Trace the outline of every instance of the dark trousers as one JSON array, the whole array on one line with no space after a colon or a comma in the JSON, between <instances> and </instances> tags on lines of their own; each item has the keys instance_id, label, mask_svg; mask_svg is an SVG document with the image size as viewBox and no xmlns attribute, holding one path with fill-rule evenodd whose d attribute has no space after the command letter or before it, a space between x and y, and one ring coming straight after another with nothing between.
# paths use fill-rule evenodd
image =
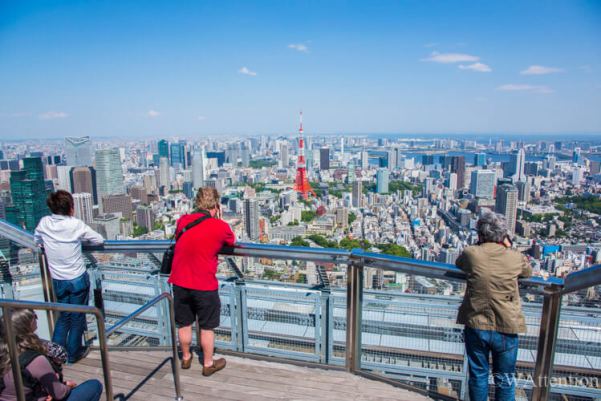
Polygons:
<instances>
[{"instance_id":1,"label":"dark trousers","mask_svg":"<svg viewBox=\"0 0 601 401\"><path fill-rule=\"evenodd\" d=\"M468 382L470 401L484 401L488 400L489 364L489 355L492 355L493 367L492 371L495 385L495 401L515 401L515 373L518 349L518 334L508 334L487 330L480 330L466 327L464 333L465 344L469 371L469 378Z\"/></svg>"},{"instance_id":2,"label":"dark trousers","mask_svg":"<svg viewBox=\"0 0 601 401\"><path fill-rule=\"evenodd\" d=\"M79 359L85 350L85 348L82 344L82 337L86 327L86 317L84 313L61 312L55 326L52 341L61 345L66 348L69 362L73 362ZM57 302L78 305L88 305L90 284L88 272L73 280L59 280L53 279L54 290L57 298Z\"/></svg>"},{"instance_id":3,"label":"dark trousers","mask_svg":"<svg viewBox=\"0 0 601 401\"><path fill-rule=\"evenodd\" d=\"M102 385L99 381L95 379L91 379L84 382L78 385L72 389L69 395L66 399L66 401L99 401L103 389Z\"/></svg>"}]
</instances>

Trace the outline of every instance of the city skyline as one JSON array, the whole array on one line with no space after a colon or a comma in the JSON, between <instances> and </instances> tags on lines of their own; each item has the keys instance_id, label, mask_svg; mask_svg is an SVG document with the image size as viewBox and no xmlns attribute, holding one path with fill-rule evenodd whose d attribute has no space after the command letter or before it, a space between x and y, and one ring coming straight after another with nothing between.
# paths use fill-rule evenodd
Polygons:
<instances>
[{"instance_id":1,"label":"city skyline","mask_svg":"<svg viewBox=\"0 0 601 401\"><path fill-rule=\"evenodd\" d=\"M374 5L353 2L311 3L302 2L213 5L150 2L143 9L133 2L105 5L98 3L62 2L0 5L0 30L0 132L3 138L58 138L66 136L117 137L193 137L214 135L291 134L297 130L294 117L302 107L307 115L306 134L411 134L564 133L593 134L601 132L601 55L598 37L601 32L601 6L592 2L563 2L542 5L537 2L506 2L495 4L463 2L450 5L431 2L386 2Z\"/></svg>"}]
</instances>

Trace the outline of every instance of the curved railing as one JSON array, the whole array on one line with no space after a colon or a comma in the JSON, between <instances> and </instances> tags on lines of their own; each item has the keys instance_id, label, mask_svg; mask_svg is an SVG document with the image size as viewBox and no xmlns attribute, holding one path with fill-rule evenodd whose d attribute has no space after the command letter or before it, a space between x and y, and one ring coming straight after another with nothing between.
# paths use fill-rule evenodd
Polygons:
<instances>
[{"instance_id":1,"label":"curved railing","mask_svg":"<svg viewBox=\"0 0 601 401\"><path fill-rule=\"evenodd\" d=\"M357 374L368 375L361 365L362 351L362 333L364 296L373 296L365 292L363 283L366 269L373 268L446 281L464 282L465 274L454 265L425 261L367 252L360 249L347 250L337 249L301 247L249 243L239 243L235 246L222 249L221 254L227 256L305 261L346 265L346 290L345 295L346 309L344 321L333 321L325 324L344 325L346 332L345 356L343 363L349 371ZM533 338L534 333L529 334L533 340L530 347L536 350L536 357L533 362L534 372L533 381L539 385L532 385L532 400L547 400L551 391L549 379L552 375L554 354L557 343L560 312L563 295L601 284L601 266L597 265L568 275L565 279L553 277L548 279L537 277L521 280L520 287L523 292L543 299L540 315L540 325L537 338ZM129 240L125 241L107 241L101 246L84 246L85 251L97 253L123 253L134 252L154 254L162 253L169 245L170 241ZM0 234L25 247L35 247L31 235L7 223L0 221ZM248 335L244 316L239 315L236 341L243 341ZM243 305L238 314L246 313L246 299L238 292L232 292L231 298L241 297L231 305ZM326 308L333 306L321 305Z\"/></svg>"}]
</instances>

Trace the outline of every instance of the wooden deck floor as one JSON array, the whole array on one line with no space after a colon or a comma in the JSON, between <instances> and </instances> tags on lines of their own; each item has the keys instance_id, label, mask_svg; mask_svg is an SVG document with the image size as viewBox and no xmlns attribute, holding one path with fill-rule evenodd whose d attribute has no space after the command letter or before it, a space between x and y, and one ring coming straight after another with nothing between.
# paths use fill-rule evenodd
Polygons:
<instances>
[{"instance_id":1,"label":"wooden deck floor","mask_svg":"<svg viewBox=\"0 0 601 401\"><path fill-rule=\"evenodd\" d=\"M339 401L355 400L360 401L383 401L387 400L414 401L429 400L426 397L379 382L369 380L345 372L310 368L278 363L259 361L237 357L227 356L227 368L207 378L202 376L200 366L196 358L190 370L180 370L183 396L186 401L200 400L254 401L277 400L304 401L316 400ZM175 396L169 353L162 351L137 351L133 352L113 351L109 356L115 397L119 395L122 400L173 401ZM99 352L92 352L86 359L65 368L64 377L79 383L87 379L96 378L102 381L102 371Z\"/></svg>"}]
</instances>

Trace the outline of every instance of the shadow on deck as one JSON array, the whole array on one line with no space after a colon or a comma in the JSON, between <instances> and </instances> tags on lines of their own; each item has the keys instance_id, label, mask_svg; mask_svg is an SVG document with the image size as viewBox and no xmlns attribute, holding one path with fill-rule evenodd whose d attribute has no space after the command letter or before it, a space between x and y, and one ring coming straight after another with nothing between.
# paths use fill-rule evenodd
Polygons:
<instances>
[{"instance_id":1,"label":"shadow on deck","mask_svg":"<svg viewBox=\"0 0 601 401\"><path fill-rule=\"evenodd\" d=\"M346 372L332 370L316 369L279 363L260 361L231 356L226 356L227 368L208 378L202 376L200 364L196 358L190 370L181 370L182 392L185 400L201 400L256 401L275 400L308 401L312 400L345 401L349 400L382 401L389 400L426 401L427 397L383 383L362 378ZM170 353L163 351L112 351L110 355L111 370L115 399L125 401L146 400L153 401L174 400L175 395L170 363ZM102 381L102 370L99 352L95 351L86 358L75 365L65 366L65 378L79 382L92 378L97 378Z\"/></svg>"}]
</instances>

